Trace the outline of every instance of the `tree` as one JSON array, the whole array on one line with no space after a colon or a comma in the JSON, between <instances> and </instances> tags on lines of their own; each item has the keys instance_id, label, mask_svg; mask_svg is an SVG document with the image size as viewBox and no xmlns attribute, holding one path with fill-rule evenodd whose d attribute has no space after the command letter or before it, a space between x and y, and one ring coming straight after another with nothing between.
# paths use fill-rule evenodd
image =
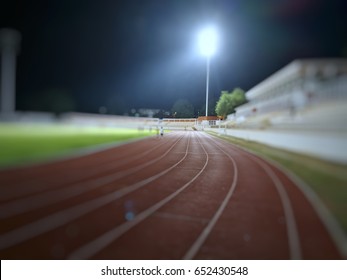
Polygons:
<instances>
[{"instance_id":1,"label":"tree","mask_svg":"<svg viewBox=\"0 0 347 280\"><path fill-rule=\"evenodd\" d=\"M220 98L217 103L216 106L215 110L218 116L221 116L224 120L226 116L235 112L235 108L247 102L245 95L245 93L242 89L238 88L235 88L232 92L224 91L221 92L221 94Z\"/></svg>"},{"instance_id":2,"label":"tree","mask_svg":"<svg viewBox=\"0 0 347 280\"><path fill-rule=\"evenodd\" d=\"M194 117L194 108L193 106L188 100L184 99L178 99L174 104L171 110L173 116L174 116L178 118L190 118Z\"/></svg>"}]
</instances>

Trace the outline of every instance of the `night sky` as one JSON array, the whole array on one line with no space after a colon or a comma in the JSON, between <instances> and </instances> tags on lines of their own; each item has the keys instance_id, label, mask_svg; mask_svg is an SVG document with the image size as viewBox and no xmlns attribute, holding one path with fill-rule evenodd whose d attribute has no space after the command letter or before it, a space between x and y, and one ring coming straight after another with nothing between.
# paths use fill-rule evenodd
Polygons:
<instances>
[{"instance_id":1,"label":"night sky","mask_svg":"<svg viewBox=\"0 0 347 280\"><path fill-rule=\"evenodd\" d=\"M231 90L237 86L247 90L296 58L325 57L347 57L347 8L344 0L252 0L199 1L195 0L141 0L137 1L85 0L51 0L47 1L1 0L0 5L0 27L14 27L22 33L21 51L18 57L17 86L17 110L51 110L42 100L54 92L64 95L72 104L75 111L97 113L100 106L106 106L111 113L121 114L133 108L153 108L170 109L177 99L184 98L190 101L198 112L205 104L206 59L199 54L197 43L197 34L202 27L212 24L219 28L220 43L217 53L211 60L211 75L210 86L211 103L219 98L221 90Z\"/></svg>"}]
</instances>

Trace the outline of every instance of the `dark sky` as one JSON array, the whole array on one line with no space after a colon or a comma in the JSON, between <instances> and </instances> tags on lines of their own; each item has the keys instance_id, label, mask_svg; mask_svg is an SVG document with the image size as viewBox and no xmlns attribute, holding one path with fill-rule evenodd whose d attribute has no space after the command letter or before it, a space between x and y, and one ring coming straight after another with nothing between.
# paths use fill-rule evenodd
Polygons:
<instances>
[{"instance_id":1,"label":"dark sky","mask_svg":"<svg viewBox=\"0 0 347 280\"><path fill-rule=\"evenodd\" d=\"M218 1L186 0L126 0L122 1L100 0L51 0L47 1L1 0L0 13L0 27L14 27L22 33L21 53L18 57L17 88L17 108L23 110L37 109L34 103L40 103L41 97L53 91L65 93L74 100L75 110L85 112L97 112L100 106L107 106L110 111L119 113L132 108L157 108L170 109L177 99L186 98L197 108L201 108L205 101L205 59L199 54L197 46L197 33L204 26L211 23L219 27L220 44L217 53L211 60L210 96L217 100L221 90L231 90L237 86L247 90L296 58L317 57L338 57L347 56L347 8L344 0L222 0Z\"/></svg>"}]
</instances>

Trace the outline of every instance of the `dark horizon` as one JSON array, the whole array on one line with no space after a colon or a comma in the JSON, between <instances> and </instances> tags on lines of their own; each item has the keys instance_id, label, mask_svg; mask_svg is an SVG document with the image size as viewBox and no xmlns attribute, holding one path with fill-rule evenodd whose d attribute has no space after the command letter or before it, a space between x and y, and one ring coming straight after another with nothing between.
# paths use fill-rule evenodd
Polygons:
<instances>
[{"instance_id":1,"label":"dark horizon","mask_svg":"<svg viewBox=\"0 0 347 280\"><path fill-rule=\"evenodd\" d=\"M346 5L343 1L306 0L264 1L203 1L199 0L187 1L99 1L37 1L33 4L23 0L2 2L1 7L0 28L7 27L18 29L22 35L21 51L18 57L17 70L17 110L51 109L47 104L55 102L54 96L64 94L68 102L72 103L75 111L96 113L103 105L112 113L121 114L134 108L155 108L169 110L177 99L184 98L190 101L198 111L205 103L206 60L198 54L196 38L199 29L210 23L218 26L221 39L219 49L211 61L210 91L211 103L218 100L221 90L231 90L237 87L248 90L295 59L319 57L347 57L347 26L345 17Z\"/></svg>"}]
</instances>

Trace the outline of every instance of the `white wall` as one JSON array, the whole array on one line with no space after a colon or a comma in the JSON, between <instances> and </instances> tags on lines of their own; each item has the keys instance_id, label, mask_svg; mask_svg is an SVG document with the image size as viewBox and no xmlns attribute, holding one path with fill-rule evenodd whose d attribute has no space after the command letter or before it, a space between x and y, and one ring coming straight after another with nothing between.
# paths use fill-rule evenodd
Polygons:
<instances>
[{"instance_id":1,"label":"white wall","mask_svg":"<svg viewBox=\"0 0 347 280\"><path fill-rule=\"evenodd\" d=\"M290 131L249 130L231 129L205 129L236 137L262 143L291 151L312 155L323 159L340 163L347 163L347 133L345 132L338 133L316 132Z\"/></svg>"}]
</instances>

